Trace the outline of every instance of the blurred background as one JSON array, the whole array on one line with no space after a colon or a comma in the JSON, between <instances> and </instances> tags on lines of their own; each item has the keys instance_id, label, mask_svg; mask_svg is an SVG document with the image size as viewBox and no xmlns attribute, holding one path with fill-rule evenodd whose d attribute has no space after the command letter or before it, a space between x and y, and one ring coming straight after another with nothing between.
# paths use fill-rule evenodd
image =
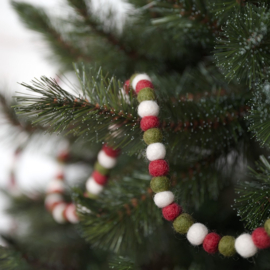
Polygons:
<instances>
[{"instance_id":1,"label":"blurred background","mask_svg":"<svg viewBox=\"0 0 270 270\"><path fill-rule=\"evenodd\" d=\"M34 77L38 78L45 74L49 77L55 77L57 73L57 67L46 59L46 52L48 48L40 36L26 29L22 24L12 8L9 0L2 0L0 3L0 57L1 61L0 70L0 79L2 91L11 97L17 91L23 91L23 88L17 83L22 82L30 82ZM45 186L56 170L56 165L54 160L50 155L46 155L32 151L28 151L21 156L17 170L17 181L21 188L28 189L36 185ZM10 178L9 176L12 165L14 152L16 148L15 142L6 139L9 131L5 125L1 125L0 128L0 184L3 189L8 186ZM1 193L0 200L0 232L9 230L12 225L12 222L2 210L6 207L7 201ZM29 0L28 3L37 3L51 10L57 11L61 6L61 1L49 0Z\"/></svg>"}]
</instances>

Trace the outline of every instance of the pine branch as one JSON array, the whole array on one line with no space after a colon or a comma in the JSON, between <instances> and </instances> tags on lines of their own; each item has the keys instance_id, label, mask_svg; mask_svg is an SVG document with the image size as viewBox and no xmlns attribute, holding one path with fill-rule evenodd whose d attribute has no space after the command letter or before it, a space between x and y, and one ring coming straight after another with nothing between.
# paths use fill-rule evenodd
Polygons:
<instances>
[{"instance_id":1,"label":"pine branch","mask_svg":"<svg viewBox=\"0 0 270 270\"><path fill-rule=\"evenodd\" d=\"M260 142L262 146L270 147L270 118L269 114L270 108L269 103L270 105L270 85L267 81L258 87L258 89L254 93L252 98L249 102L251 108L246 118L249 124L249 131L251 131L256 139Z\"/></svg>"},{"instance_id":2,"label":"pine branch","mask_svg":"<svg viewBox=\"0 0 270 270\"><path fill-rule=\"evenodd\" d=\"M111 250L115 252L134 252L139 246L144 245L144 240L153 233L154 229L162 223L160 212L154 205L152 201L152 194L148 192L149 176L133 172L132 176L125 176L120 183L111 180L103 194L97 198L96 202L90 199L86 199L78 194L74 197L78 206L91 210L91 213L81 210L80 216L83 232L83 236L95 247L101 248L105 250Z\"/></svg>"},{"instance_id":3,"label":"pine branch","mask_svg":"<svg viewBox=\"0 0 270 270\"><path fill-rule=\"evenodd\" d=\"M215 54L217 64L223 71L226 77L229 81L235 79L240 82L243 81L248 82L249 86L251 86L252 82L259 82L266 78L270 64L269 49L270 35L268 30L270 26L270 12L265 4L262 4L257 7L253 5L247 5L242 12L238 12L229 20L227 22L221 37L217 39Z\"/></svg>"},{"instance_id":4,"label":"pine branch","mask_svg":"<svg viewBox=\"0 0 270 270\"><path fill-rule=\"evenodd\" d=\"M269 217L270 209L270 200L269 196L270 184L270 165L267 159L263 156L260 156L260 162L256 163L257 170L250 169L250 176L252 179L248 181L245 181L239 185L236 189L236 191L239 196L235 202L235 207L237 210L238 214L241 218L241 221L244 221L247 228L252 229L262 225L265 220Z\"/></svg>"},{"instance_id":5,"label":"pine branch","mask_svg":"<svg viewBox=\"0 0 270 270\"><path fill-rule=\"evenodd\" d=\"M131 260L127 258L120 256L116 256L110 260L109 265L110 269L119 270L136 270L139 268L135 267L135 263Z\"/></svg>"},{"instance_id":6,"label":"pine branch","mask_svg":"<svg viewBox=\"0 0 270 270\"><path fill-rule=\"evenodd\" d=\"M99 36L103 38L108 42L117 50L124 53L124 54L132 60L136 60L136 59L140 58L140 60L146 60L144 56L143 55L139 55L137 51L133 49L135 48L126 47L124 43L116 37L113 33L107 32L105 32L103 27L98 24L95 19L91 18L94 16L88 13L88 8L86 3L85 0L68 0L68 2L77 12L81 17L86 25L89 26L90 30Z\"/></svg>"},{"instance_id":7,"label":"pine branch","mask_svg":"<svg viewBox=\"0 0 270 270\"><path fill-rule=\"evenodd\" d=\"M71 43L71 38L64 38L60 32L52 25L51 20L45 12L40 8L38 8L26 3L21 3L12 1L12 5L23 22L28 28L34 31L41 33L49 44L50 44L55 54L60 56L65 63L70 66L71 63L76 61L83 60L86 62L91 62L92 60L89 55L84 53L82 49L78 47L73 43Z\"/></svg>"}]
</instances>

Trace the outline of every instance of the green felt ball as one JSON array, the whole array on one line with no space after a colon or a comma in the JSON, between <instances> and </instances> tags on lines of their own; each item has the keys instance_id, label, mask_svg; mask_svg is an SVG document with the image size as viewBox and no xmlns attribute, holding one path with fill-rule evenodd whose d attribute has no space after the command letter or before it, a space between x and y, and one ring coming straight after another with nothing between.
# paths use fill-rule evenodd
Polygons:
<instances>
[{"instance_id":1,"label":"green felt ball","mask_svg":"<svg viewBox=\"0 0 270 270\"><path fill-rule=\"evenodd\" d=\"M265 230L270 237L270 219L268 219L265 221L264 228Z\"/></svg>"},{"instance_id":2,"label":"green felt ball","mask_svg":"<svg viewBox=\"0 0 270 270\"><path fill-rule=\"evenodd\" d=\"M137 73L133 74L130 78L129 85L130 83L130 88L132 88L135 92L135 89L133 89L132 84L132 82L134 79L138 74L139 73Z\"/></svg>"},{"instance_id":3,"label":"green felt ball","mask_svg":"<svg viewBox=\"0 0 270 270\"><path fill-rule=\"evenodd\" d=\"M151 128L144 132L143 139L147 145L158 142L162 142L163 136L161 130L158 128Z\"/></svg>"},{"instance_id":4,"label":"green felt ball","mask_svg":"<svg viewBox=\"0 0 270 270\"><path fill-rule=\"evenodd\" d=\"M223 236L220 240L218 245L218 249L221 254L226 257L230 257L234 255L236 253L234 245L235 245L235 238L231 236Z\"/></svg>"},{"instance_id":5,"label":"green felt ball","mask_svg":"<svg viewBox=\"0 0 270 270\"><path fill-rule=\"evenodd\" d=\"M187 232L194 222L193 217L186 213L183 213L174 220L173 225L175 231L181 234L183 234L187 233Z\"/></svg>"},{"instance_id":6,"label":"green felt ball","mask_svg":"<svg viewBox=\"0 0 270 270\"><path fill-rule=\"evenodd\" d=\"M156 100L156 99L153 89L147 87L142 89L138 92L137 99L139 103L146 100Z\"/></svg>"},{"instance_id":7,"label":"green felt ball","mask_svg":"<svg viewBox=\"0 0 270 270\"><path fill-rule=\"evenodd\" d=\"M159 192L166 191L170 189L170 181L168 177L164 176L158 176L160 177L156 177L152 178L151 183L150 181L150 186L153 192L157 193Z\"/></svg>"},{"instance_id":8,"label":"green felt ball","mask_svg":"<svg viewBox=\"0 0 270 270\"><path fill-rule=\"evenodd\" d=\"M109 171L109 169L105 168L98 162L96 162L94 166L94 170L98 171L100 174L104 175L108 175Z\"/></svg>"}]
</instances>

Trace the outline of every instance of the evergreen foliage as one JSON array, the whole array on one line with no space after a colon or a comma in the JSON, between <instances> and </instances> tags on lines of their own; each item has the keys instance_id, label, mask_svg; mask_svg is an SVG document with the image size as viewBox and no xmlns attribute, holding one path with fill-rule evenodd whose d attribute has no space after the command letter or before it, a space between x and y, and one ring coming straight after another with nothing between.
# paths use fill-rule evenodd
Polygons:
<instances>
[{"instance_id":1,"label":"evergreen foliage","mask_svg":"<svg viewBox=\"0 0 270 270\"><path fill-rule=\"evenodd\" d=\"M91 9L91 0L67 0L68 13L57 18L42 8L27 3L11 1L14 9L27 27L41 35L51 47L52 58L60 67L60 74L73 69L79 84L70 87L45 76L22 85L28 94L16 93L16 103L11 104L0 94L3 119L19 132L26 131L30 137L40 131L64 136L71 144L71 163L82 162L93 169L98 149L106 142L123 150L116 167L112 170L109 183L100 197L85 198L82 186L74 187L66 197L76 203L81 221L78 226L56 224L43 207L43 194L34 203L29 197L11 198L12 204L8 212L29 227L24 233L4 236L9 245L9 249L3 249L0 264L5 269L38 269L161 269L269 269L269 249L262 252L254 259L257 264L241 259L223 260L217 255L210 256L192 247L172 230L172 225L165 222L152 200L153 195L149 188L150 179L148 175L143 142L137 114L138 100L130 91L127 96L122 88L125 80L136 72L147 72L152 78L158 102L161 106L161 126L166 145L173 190L178 203L197 220L221 234L237 236L245 227L249 230L261 225L269 215L270 207L268 195L270 166L268 161L270 140L268 75L269 69L269 3L251 0L192 0L128 1L133 5L121 30L115 26L113 14L106 15L110 25Z\"/></svg>"}]
</instances>

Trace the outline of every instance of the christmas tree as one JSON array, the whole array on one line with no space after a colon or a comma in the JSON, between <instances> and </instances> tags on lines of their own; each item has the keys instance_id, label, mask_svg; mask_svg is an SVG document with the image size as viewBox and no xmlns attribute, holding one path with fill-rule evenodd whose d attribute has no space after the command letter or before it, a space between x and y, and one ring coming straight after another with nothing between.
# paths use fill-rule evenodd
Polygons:
<instances>
[{"instance_id":1,"label":"christmas tree","mask_svg":"<svg viewBox=\"0 0 270 270\"><path fill-rule=\"evenodd\" d=\"M51 48L51 59L59 64L61 81L45 77L21 84L26 93L17 93L13 102L0 95L1 112L13 130L26 133L28 141L57 133L56 147L61 140L68 141L68 148L60 153L52 151L62 168L46 190L33 194L15 194L12 187L6 193L12 201L8 211L17 222L19 230L2 236L9 246L1 249L0 269L218 269L270 269L270 206L269 202L270 178L269 148L270 144L270 85L268 81L270 62L270 5L266 2L250 0L163 0L157 1L131 0L122 4L126 9L126 18L119 23L115 17L115 0L109 9L107 1L98 11L90 0L66 0L67 12L56 18L40 7L20 2L12 2L14 9L28 28L41 34ZM86 165L90 176L83 179L78 172L78 183L68 187L63 183L66 174L64 164L75 164L79 162ZM65 76L68 72L77 77L73 84ZM16 158L22 149L15 152Z\"/></svg>"}]
</instances>

